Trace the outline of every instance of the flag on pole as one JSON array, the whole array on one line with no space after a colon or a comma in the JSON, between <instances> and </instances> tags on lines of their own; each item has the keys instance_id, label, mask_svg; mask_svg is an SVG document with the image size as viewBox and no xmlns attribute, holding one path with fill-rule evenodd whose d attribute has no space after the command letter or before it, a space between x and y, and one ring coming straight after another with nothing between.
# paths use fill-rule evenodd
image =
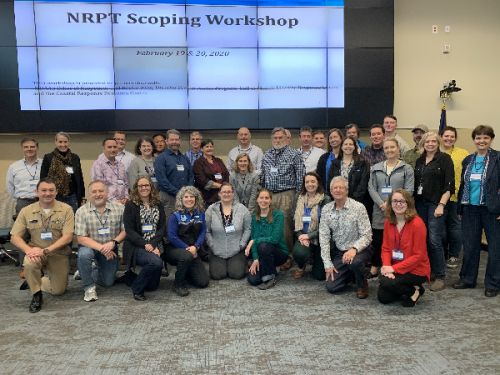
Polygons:
<instances>
[{"instance_id":1,"label":"flag on pole","mask_svg":"<svg viewBox=\"0 0 500 375\"><path fill-rule=\"evenodd\" d=\"M440 121L439 126L439 132L438 130L439 135L442 135L444 132L445 127L447 126L446 115L446 105L443 103L441 111Z\"/></svg>"}]
</instances>

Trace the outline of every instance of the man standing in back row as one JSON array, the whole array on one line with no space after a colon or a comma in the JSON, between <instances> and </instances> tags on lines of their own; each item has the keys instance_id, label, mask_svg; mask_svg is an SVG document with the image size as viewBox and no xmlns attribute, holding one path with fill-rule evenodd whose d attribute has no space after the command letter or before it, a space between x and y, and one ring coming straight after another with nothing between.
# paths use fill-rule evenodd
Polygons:
<instances>
[{"instance_id":1,"label":"man standing in back row","mask_svg":"<svg viewBox=\"0 0 500 375\"><path fill-rule=\"evenodd\" d=\"M242 127L238 130L237 137L239 145L231 149L228 155L228 171L233 171L236 157L242 153L248 154L253 166L256 173L259 174L261 173L261 168L263 156L263 152L261 148L251 143L251 134L249 129L245 127Z\"/></svg>"},{"instance_id":2,"label":"man standing in back row","mask_svg":"<svg viewBox=\"0 0 500 375\"><path fill-rule=\"evenodd\" d=\"M295 203L295 197L300 193L305 172L305 167L300 153L286 144L286 133L284 128L279 127L272 130L272 148L265 152L262 165L261 185L273 193L272 202L274 207L280 209L284 215L284 235L290 252L293 247L293 233L292 228L293 214L293 210Z\"/></svg>"}]
</instances>

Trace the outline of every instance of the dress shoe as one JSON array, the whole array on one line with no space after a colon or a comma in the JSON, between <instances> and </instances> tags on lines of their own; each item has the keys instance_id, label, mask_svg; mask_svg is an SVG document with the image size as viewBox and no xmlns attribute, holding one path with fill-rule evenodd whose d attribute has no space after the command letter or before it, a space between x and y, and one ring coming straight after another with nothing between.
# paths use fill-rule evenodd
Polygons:
<instances>
[{"instance_id":1,"label":"dress shoe","mask_svg":"<svg viewBox=\"0 0 500 375\"><path fill-rule=\"evenodd\" d=\"M474 288L474 286L469 284L467 284L461 280L458 281L452 285L453 289L465 289Z\"/></svg>"},{"instance_id":2,"label":"dress shoe","mask_svg":"<svg viewBox=\"0 0 500 375\"><path fill-rule=\"evenodd\" d=\"M414 295L407 298L403 299L402 304L403 307L414 307L419 299L424 294L425 290L421 285L418 289L417 291L417 288Z\"/></svg>"},{"instance_id":3,"label":"dress shoe","mask_svg":"<svg viewBox=\"0 0 500 375\"><path fill-rule=\"evenodd\" d=\"M179 296L184 297L189 295L190 293L187 287L182 285L174 285L174 292Z\"/></svg>"},{"instance_id":4,"label":"dress shoe","mask_svg":"<svg viewBox=\"0 0 500 375\"><path fill-rule=\"evenodd\" d=\"M485 289L485 296L488 297L496 297L498 294L498 290L492 289Z\"/></svg>"},{"instance_id":5,"label":"dress shoe","mask_svg":"<svg viewBox=\"0 0 500 375\"><path fill-rule=\"evenodd\" d=\"M30 287L29 286L26 280L25 279L21 285L20 285L19 289L22 290L26 290Z\"/></svg>"},{"instance_id":6,"label":"dress shoe","mask_svg":"<svg viewBox=\"0 0 500 375\"><path fill-rule=\"evenodd\" d=\"M360 299L364 299L368 297L369 293L368 284L366 280L365 279L363 287L357 289L356 294L357 298Z\"/></svg>"},{"instance_id":7,"label":"dress shoe","mask_svg":"<svg viewBox=\"0 0 500 375\"><path fill-rule=\"evenodd\" d=\"M29 306L29 310L31 313L35 313L40 311L42 306L43 302L42 292L40 291L36 293L35 293Z\"/></svg>"},{"instance_id":8,"label":"dress shoe","mask_svg":"<svg viewBox=\"0 0 500 375\"><path fill-rule=\"evenodd\" d=\"M133 294L133 298L138 301L145 301L146 299L145 295L143 294Z\"/></svg>"}]
</instances>

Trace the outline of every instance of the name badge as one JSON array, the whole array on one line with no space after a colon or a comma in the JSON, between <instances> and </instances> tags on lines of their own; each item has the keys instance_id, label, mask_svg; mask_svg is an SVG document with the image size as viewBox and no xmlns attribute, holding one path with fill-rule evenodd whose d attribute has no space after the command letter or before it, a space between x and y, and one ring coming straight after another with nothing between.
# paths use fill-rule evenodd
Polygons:
<instances>
[{"instance_id":1,"label":"name badge","mask_svg":"<svg viewBox=\"0 0 500 375\"><path fill-rule=\"evenodd\" d=\"M222 175L221 173L217 173L215 174L214 175L215 179L218 180L222 180Z\"/></svg>"},{"instance_id":2,"label":"name badge","mask_svg":"<svg viewBox=\"0 0 500 375\"><path fill-rule=\"evenodd\" d=\"M110 228L108 227L101 227L103 228L98 228L98 234L101 235L106 235L110 234Z\"/></svg>"},{"instance_id":3,"label":"name badge","mask_svg":"<svg viewBox=\"0 0 500 375\"><path fill-rule=\"evenodd\" d=\"M312 219L311 216L303 216L302 221L305 222L309 222L307 223L311 222Z\"/></svg>"},{"instance_id":4,"label":"name badge","mask_svg":"<svg viewBox=\"0 0 500 375\"><path fill-rule=\"evenodd\" d=\"M421 185L419 185L417 189L417 195L422 195L423 191L423 186Z\"/></svg>"},{"instance_id":5,"label":"name badge","mask_svg":"<svg viewBox=\"0 0 500 375\"><path fill-rule=\"evenodd\" d=\"M398 249L394 249L392 252L392 259L395 260L400 261L404 259L404 255L402 251Z\"/></svg>"},{"instance_id":6,"label":"name badge","mask_svg":"<svg viewBox=\"0 0 500 375\"><path fill-rule=\"evenodd\" d=\"M31 179L33 180L29 180L29 186L32 187L36 187L37 183L38 185L39 180L37 179Z\"/></svg>"},{"instance_id":7,"label":"name badge","mask_svg":"<svg viewBox=\"0 0 500 375\"><path fill-rule=\"evenodd\" d=\"M392 193L392 187L390 186L385 186L384 188L383 186L381 190L382 194L388 195Z\"/></svg>"},{"instance_id":8,"label":"name badge","mask_svg":"<svg viewBox=\"0 0 500 375\"><path fill-rule=\"evenodd\" d=\"M157 178L153 176L150 177L152 182L155 183L157 183Z\"/></svg>"},{"instance_id":9,"label":"name badge","mask_svg":"<svg viewBox=\"0 0 500 375\"><path fill-rule=\"evenodd\" d=\"M225 232L227 233L231 233L235 232L235 228L233 224L229 225L225 227Z\"/></svg>"},{"instance_id":10,"label":"name badge","mask_svg":"<svg viewBox=\"0 0 500 375\"><path fill-rule=\"evenodd\" d=\"M66 166L66 168L65 169L68 174L73 174L74 172L73 167L71 166Z\"/></svg>"},{"instance_id":11,"label":"name badge","mask_svg":"<svg viewBox=\"0 0 500 375\"><path fill-rule=\"evenodd\" d=\"M124 185L124 181L121 179L117 179L117 184L120 185Z\"/></svg>"},{"instance_id":12,"label":"name badge","mask_svg":"<svg viewBox=\"0 0 500 375\"><path fill-rule=\"evenodd\" d=\"M482 175L478 173L472 173L470 177L470 181L480 181Z\"/></svg>"},{"instance_id":13,"label":"name badge","mask_svg":"<svg viewBox=\"0 0 500 375\"><path fill-rule=\"evenodd\" d=\"M41 232L41 239L44 240L51 240L53 239L52 232Z\"/></svg>"},{"instance_id":14,"label":"name badge","mask_svg":"<svg viewBox=\"0 0 500 375\"><path fill-rule=\"evenodd\" d=\"M176 164L177 171L184 171L185 169L184 170L184 165L182 164L178 164L177 166Z\"/></svg>"},{"instance_id":15,"label":"name badge","mask_svg":"<svg viewBox=\"0 0 500 375\"><path fill-rule=\"evenodd\" d=\"M153 224L143 224L142 227L142 231L145 233L154 231L153 230Z\"/></svg>"},{"instance_id":16,"label":"name badge","mask_svg":"<svg viewBox=\"0 0 500 375\"><path fill-rule=\"evenodd\" d=\"M271 167L270 169L270 173L274 174L278 174L278 168L274 167Z\"/></svg>"}]
</instances>

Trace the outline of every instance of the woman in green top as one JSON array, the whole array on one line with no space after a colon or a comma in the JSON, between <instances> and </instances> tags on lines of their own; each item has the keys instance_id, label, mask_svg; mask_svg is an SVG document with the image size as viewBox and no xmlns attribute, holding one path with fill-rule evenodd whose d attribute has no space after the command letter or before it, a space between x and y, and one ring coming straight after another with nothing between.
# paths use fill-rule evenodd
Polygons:
<instances>
[{"instance_id":1,"label":"woman in green top","mask_svg":"<svg viewBox=\"0 0 500 375\"><path fill-rule=\"evenodd\" d=\"M272 198L272 193L266 189L262 189L258 194L256 200L256 211L252 216L251 235L251 239L245 250L245 255L252 254L253 262L249 270L248 281L251 285L256 286L263 290L271 288L276 284L276 267L284 263L288 257L288 249L283 237L284 223L284 218L283 214L280 210L271 208Z\"/></svg>"}]
</instances>

